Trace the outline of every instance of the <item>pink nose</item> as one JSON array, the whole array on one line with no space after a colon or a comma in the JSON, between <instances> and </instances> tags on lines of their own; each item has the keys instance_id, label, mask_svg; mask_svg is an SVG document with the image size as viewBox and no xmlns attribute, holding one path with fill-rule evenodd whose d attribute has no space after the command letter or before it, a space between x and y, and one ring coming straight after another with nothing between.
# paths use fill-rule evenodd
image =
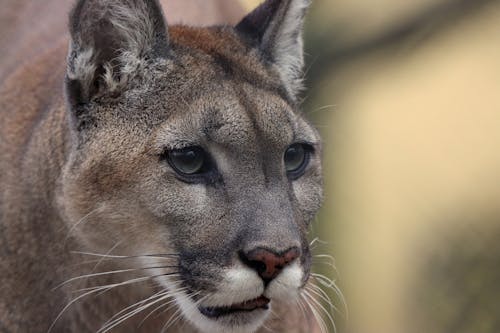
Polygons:
<instances>
[{"instance_id":1,"label":"pink nose","mask_svg":"<svg viewBox=\"0 0 500 333\"><path fill-rule=\"evenodd\" d=\"M296 246L281 253L277 253L264 248L257 248L242 254L241 258L243 262L256 271L266 284L276 277L286 266L300 256L300 251Z\"/></svg>"}]
</instances>

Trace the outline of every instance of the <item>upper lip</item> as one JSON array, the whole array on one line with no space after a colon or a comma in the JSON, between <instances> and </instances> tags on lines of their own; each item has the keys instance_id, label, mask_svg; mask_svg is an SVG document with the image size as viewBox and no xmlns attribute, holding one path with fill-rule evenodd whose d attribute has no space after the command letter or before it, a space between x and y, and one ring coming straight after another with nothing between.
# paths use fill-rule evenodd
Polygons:
<instances>
[{"instance_id":1,"label":"upper lip","mask_svg":"<svg viewBox=\"0 0 500 333\"><path fill-rule=\"evenodd\" d=\"M226 306L216 307L208 307L200 306L199 309L202 314L208 317L213 318L217 318L221 316L231 314L237 312L246 312L253 311L257 309L268 309L268 305L270 301L268 298L262 295L260 297L239 303Z\"/></svg>"}]
</instances>

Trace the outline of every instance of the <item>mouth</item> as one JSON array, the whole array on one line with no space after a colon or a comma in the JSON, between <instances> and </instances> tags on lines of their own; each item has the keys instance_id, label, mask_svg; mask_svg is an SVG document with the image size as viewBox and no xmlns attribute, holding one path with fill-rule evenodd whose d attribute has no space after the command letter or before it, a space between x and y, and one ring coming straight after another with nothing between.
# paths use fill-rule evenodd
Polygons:
<instances>
[{"instance_id":1,"label":"mouth","mask_svg":"<svg viewBox=\"0 0 500 333\"><path fill-rule=\"evenodd\" d=\"M216 319L220 317L234 314L247 312L251 312L259 310L265 310L269 309L270 300L264 296L259 297L254 299L231 305L227 306L219 307L204 307L202 306L198 307L199 311L205 316L212 319Z\"/></svg>"}]
</instances>

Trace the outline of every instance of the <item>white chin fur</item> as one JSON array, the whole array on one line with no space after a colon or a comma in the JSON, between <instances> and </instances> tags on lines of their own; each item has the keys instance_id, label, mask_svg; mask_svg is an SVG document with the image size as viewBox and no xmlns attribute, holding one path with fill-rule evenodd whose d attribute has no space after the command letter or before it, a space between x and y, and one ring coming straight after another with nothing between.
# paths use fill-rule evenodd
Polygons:
<instances>
[{"instance_id":1,"label":"white chin fur","mask_svg":"<svg viewBox=\"0 0 500 333\"><path fill-rule=\"evenodd\" d=\"M242 324L238 323L231 323L231 320L224 320L225 318L214 320L206 317L198 310L197 305L182 293L176 296L177 303L180 308L185 319L186 319L202 333L255 333L263 324L268 314L262 313L261 315L253 314L254 319L247 323Z\"/></svg>"},{"instance_id":2,"label":"white chin fur","mask_svg":"<svg viewBox=\"0 0 500 333\"><path fill-rule=\"evenodd\" d=\"M303 271L298 263L294 262L293 264L287 267L269 284L267 289L264 289L264 285L262 281L255 271L240 263L231 268L226 271L224 279L218 287L218 291L203 299L201 305L208 307L228 306L234 304L257 298L263 295L272 300L270 306L272 307L273 300L288 301L292 301L298 297L303 275ZM254 333L263 325L270 311L260 310L250 313L244 315L245 320L239 320L237 316L224 316L217 319L212 319L205 316L198 309L199 303L196 303L183 292L179 292L175 294L176 302L180 309L184 318L188 321L202 333ZM166 284L171 284L165 280Z\"/></svg>"}]
</instances>

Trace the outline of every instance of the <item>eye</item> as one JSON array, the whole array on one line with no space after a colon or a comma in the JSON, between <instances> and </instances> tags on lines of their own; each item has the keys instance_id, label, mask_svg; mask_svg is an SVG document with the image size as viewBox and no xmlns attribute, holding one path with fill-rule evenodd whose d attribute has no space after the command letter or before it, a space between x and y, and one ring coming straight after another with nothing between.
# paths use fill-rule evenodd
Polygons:
<instances>
[{"instance_id":1,"label":"eye","mask_svg":"<svg viewBox=\"0 0 500 333\"><path fill-rule=\"evenodd\" d=\"M201 147L194 146L180 149L171 150L167 152L167 160L171 167L179 174L183 176L189 176L199 174L205 172L205 167L207 160L207 155Z\"/></svg>"},{"instance_id":2,"label":"eye","mask_svg":"<svg viewBox=\"0 0 500 333\"><path fill-rule=\"evenodd\" d=\"M289 178L293 180L298 178L302 176L309 162L310 158L310 154L313 148L308 145L300 143L295 143L288 147L284 155L284 162L286 171Z\"/></svg>"}]
</instances>

